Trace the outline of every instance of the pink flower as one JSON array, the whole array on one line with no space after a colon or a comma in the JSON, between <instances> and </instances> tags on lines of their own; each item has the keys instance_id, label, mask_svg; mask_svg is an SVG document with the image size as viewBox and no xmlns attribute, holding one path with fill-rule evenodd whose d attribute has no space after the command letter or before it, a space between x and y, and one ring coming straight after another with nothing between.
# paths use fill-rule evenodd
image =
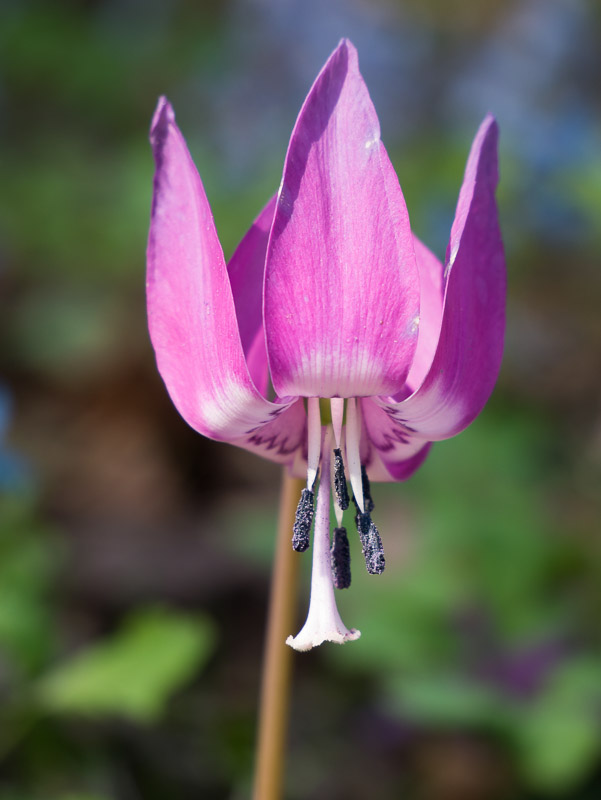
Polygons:
<instances>
[{"instance_id":1,"label":"pink flower","mask_svg":"<svg viewBox=\"0 0 601 800\"><path fill-rule=\"evenodd\" d=\"M279 193L265 207L226 266L205 191L166 98L160 99L150 130L156 165L148 257L147 297L150 332L160 373L181 416L202 435L246 448L308 476L295 523L295 549L306 549L313 517L313 489L320 470L310 611L304 628L289 644L304 650L328 640L342 642L360 635L345 628L336 609L333 586L349 585L348 544L341 520L347 504L345 463L358 510L356 519L369 572L382 572L384 560L380 536L369 515L373 507L367 481L406 480L424 461L431 443L457 435L480 413L496 382L502 354L505 322L505 265L495 200L498 126L489 114L482 123L471 148L444 265L412 234L403 195L381 139L378 118L358 68L357 54L351 43L343 39L319 74L304 103L291 136ZM330 546L329 518L331 482L337 486L335 508L338 526ZM330 399L331 423L321 425L320 399ZM277 397L267 400L269 377Z\"/></svg>"}]
</instances>

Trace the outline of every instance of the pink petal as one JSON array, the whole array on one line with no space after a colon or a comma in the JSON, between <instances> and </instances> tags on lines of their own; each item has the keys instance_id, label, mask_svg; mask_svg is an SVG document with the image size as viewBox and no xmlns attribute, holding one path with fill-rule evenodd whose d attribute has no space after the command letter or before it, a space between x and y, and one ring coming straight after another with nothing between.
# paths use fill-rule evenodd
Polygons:
<instances>
[{"instance_id":1,"label":"pink petal","mask_svg":"<svg viewBox=\"0 0 601 800\"><path fill-rule=\"evenodd\" d=\"M259 214L231 257L227 267L232 291L241 341L250 374L256 388L265 396L268 384L268 370L262 312L263 286L266 250L275 209L276 199L274 195Z\"/></svg>"},{"instance_id":2,"label":"pink petal","mask_svg":"<svg viewBox=\"0 0 601 800\"><path fill-rule=\"evenodd\" d=\"M430 441L445 439L458 433L470 424L483 408L495 384L501 363L505 324L506 271L494 191L498 181L497 158L498 126L491 115L485 118L474 140L466 168L448 248L445 273L446 281L443 317L438 345L431 368L420 387L410 396L400 402L389 402L382 398L376 400L389 415L391 427Z\"/></svg>"},{"instance_id":3,"label":"pink petal","mask_svg":"<svg viewBox=\"0 0 601 800\"><path fill-rule=\"evenodd\" d=\"M267 257L264 300L267 347L273 384L278 395L344 397L397 393L404 384L417 343L417 321L419 314L419 284L409 220L398 180L382 143L377 115L359 71L356 50L344 39L323 68L303 105L289 145Z\"/></svg>"},{"instance_id":4,"label":"pink petal","mask_svg":"<svg viewBox=\"0 0 601 800\"><path fill-rule=\"evenodd\" d=\"M152 213L147 256L147 295L149 327L160 373L179 412L192 427L208 437L253 448L258 428L265 426L261 437L272 437L269 449L263 442L255 445L275 460L289 460L293 451L300 443L304 425L304 411L299 414L298 403L274 404L264 399L255 388L249 375L240 338L233 299L224 259L205 192L168 102L161 97L152 123L151 138L156 164Z\"/></svg>"},{"instance_id":5,"label":"pink petal","mask_svg":"<svg viewBox=\"0 0 601 800\"><path fill-rule=\"evenodd\" d=\"M413 434L394 422L385 410L371 398L362 398L361 405L365 446L362 442L362 460L366 465L369 478L375 482L405 481L423 464L432 444Z\"/></svg>"},{"instance_id":6,"label":"pink petal","mask_svg":"<svg viewBox=\"0 0 601 800\"><path fill-rule=\"evenodd\" d=\"M305 450L307 437L305 407L302 399L298 398L290 403L282 406L276 405L270 420L259 424L255 429L249 430L242 438L229 440L232 444L253 452L269 460L288 465L296 477L305 477L307 469L306 454Z\"/></svg>"},{"instance_id":7,"label":"pink petal","mask_svg":"<svg viewBox=\"0 0 601 800\"><path fill-rule=\"evenodd\" d=\"M414 357L407 379L408 394L421 385L431 366L437 347L442 323L444 282L443 278L444 268L439 259L414 235L414 245L420 283L420 319L417 346Z\"/></svg>"}]
</instances>

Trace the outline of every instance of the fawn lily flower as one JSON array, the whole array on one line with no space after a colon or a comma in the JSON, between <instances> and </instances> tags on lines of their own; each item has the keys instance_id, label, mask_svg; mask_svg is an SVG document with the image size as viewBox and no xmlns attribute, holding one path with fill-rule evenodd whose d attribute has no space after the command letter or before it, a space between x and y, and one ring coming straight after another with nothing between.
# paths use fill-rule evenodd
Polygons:
<instances>
[{"instance_id":1,"label":"fawn lily flower","mask_svg":"<svg viewBox=\"0 0 601 800\"><path fill-rule=\"evenodd\" d=\"M341 512L349 505L345 464L357 509L356 520L368 571L379 574L385 566L381 538L372 520L369 481L405 480L423 463L431 443L456 435L480 413L496 381L502 353L505 309L505 266L495 203L497 124L489 114L482 123L471 147L444 265L412 234L401 188L380 138L379 121L360 73L355 48L343 39L319 74L301 110L290 140L279 193L265 207L226 265L204 189L166 99L160 99L150 131L156 166L148 256L147 298L150 333L160 373L179 412L201 434L251 450L307 476L294 527L293 546L298 550L307 549L314 512L314 489L319 476L310 613L301 633L287 642L301 651L327 641L344 642L360 635L344 626L336 608L333 587L344 588L350 583L349 548ZM331 486L335 491L336 528L330 545L329 516ZM329 422L322 426L320 399L330 400ZM276 399L267 399L270 376Z\"/></svg>"}]
</instances>

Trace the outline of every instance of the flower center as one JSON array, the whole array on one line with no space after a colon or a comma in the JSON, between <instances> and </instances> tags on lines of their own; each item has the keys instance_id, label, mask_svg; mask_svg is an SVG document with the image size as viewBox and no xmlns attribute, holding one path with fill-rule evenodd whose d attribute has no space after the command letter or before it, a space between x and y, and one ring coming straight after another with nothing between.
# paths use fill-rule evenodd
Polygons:
<instances>
[{"instance_id":1,"label":"flower center","mask_svg":"<svg viewBox=\"0 0 601 800\"><path fill-rule=\"evenodd\" d=\"M346 529L343 525L343 514L350 504L345 461L348 465L348 474L356 509L355 520L367 569L370 574L381 574L386 566L381 537L371 518L374 507L365 465L361 463L360 449L361 433L360 409L355 398L331 398L327 424L323 425L319 398L307 398L307 483L301 494L294 521L292 544L295 550L302 552L309 548L311 528L315 517L313 561L310 608L305 626L297 636L288 638L287 643L298 650L307 650L327 640L341 643L358 637L360 632L346 629L340 618L336 605L334 590L348 588L351 582L350 548ZM337 524L330 539L330 504L332 495ZM318 482L317 505L315 509L315 488Z\"/></svg>"},{"instance_id":2,"label":"flower center","mask_svg":"<svg viewBox=\"0 0 601 800\"><path fill-rule=\"evenodd\" d=\"M309 397L307 403L308 429L307 454L307 485L301 494L296 513L292 543L295 550L302 552L308 549L314 514L314 489L322 462L327 439L331 444L328 450L328 463L332 464L330 476L322 474L319 480L327 482L330 477L334 498L334 507L338 526L337 530L342 529L343 512L349 508L349 496L343 451L345 451L353 497L356 508L355 522L360 538L368 572L372 574L381 574L386 567L381 536L370 516L374 506L365 465L361 463L360 451L361 429L360 411L356 398L348 398L345 417L345 398L331 398L328 410L324 409L325 401ZM322 426L322 417L327 410L329 419L327 425ZM339 560L344 549L333 546ZM343 570L349 574L350 585L350 568Z\"/></svg>"}]
</instances>

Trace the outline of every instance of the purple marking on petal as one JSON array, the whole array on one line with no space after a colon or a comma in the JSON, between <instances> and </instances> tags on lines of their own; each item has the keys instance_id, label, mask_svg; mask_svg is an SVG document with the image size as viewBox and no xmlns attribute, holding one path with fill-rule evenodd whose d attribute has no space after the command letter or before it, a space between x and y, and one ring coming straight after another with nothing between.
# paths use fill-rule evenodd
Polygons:
<instances>
[{"instance_id":1,"label":"purple marking on petal","mask_svg":"<svg viewBox=\"0 0 601 800\"><path fill-rule=\"evenodd\" d=\"M363 422L372 447L367 465L367 471L372 482L405 481L421 466L428 454L431 445L422 438L414 435L401 425L393 420L387 411L372 399L364 398L361 402Z\"/></svg>"},{"instance_id":2,"label":"purple marking on petal","mask_svg":"<svg viewBox=\"0 0 601 800\"><path fill-rule=\"evenodd\" d=\"M319 74L300 112L290 141L267 255L264 296L266 338L272 380L277 394L328 397L350 397L396 393L403 387L416 347L419 310L419 283L409 219L398 180L380 138L379 121L359 70L356 50L344 39Z\"/></svg>"},{"instance_id":3,"label":"purple marking on petal","mask_svg":"<svg viewBox=\"0 0 601 800\"><path fill-rule=\"evenodd\" d=\"M300 450L301 456L306 437L306 414L302 399L298 399L290 405L281 405L281 413L277 414L272 413L270 420L262 423L246 433L242 438L232 439L230 443L253 452L269 460L290 465Z\"/></svg>"}]
</instances>

